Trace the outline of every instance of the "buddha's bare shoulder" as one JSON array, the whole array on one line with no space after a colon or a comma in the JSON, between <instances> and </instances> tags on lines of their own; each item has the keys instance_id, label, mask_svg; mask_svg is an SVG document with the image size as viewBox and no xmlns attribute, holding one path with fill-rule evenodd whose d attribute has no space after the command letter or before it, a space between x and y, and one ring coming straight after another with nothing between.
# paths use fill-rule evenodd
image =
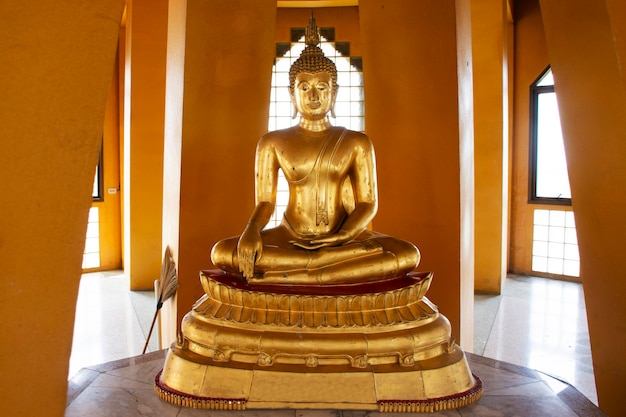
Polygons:
<instances>
[{"instance_id":1,"label":"buddha's bare shoulder","mask_svg":"<svg viewBox=\"0 0 626 417\"><path fill-rule=\"evenodd\" d=\"M268 132L262 136L257 145L261 147L266 146L274 146L282 143L294 137L294 135L298 133L294 126L289 128L276 130Z\"/></svg>"},{"instance_id":2,"label":"buddha's bare shoulder","mask_svg":"<svg viewBox=\"0 0 626 417\"><path fill-rule=\"evenodd\" d=\"M360 141L358 140L370 142L369 141L369 137L364 133L357 131L347 129L343 128L338 128L341 129L345 129L345 137L350 139Z\"/></svg>"},{"instance_id":3,"label":"buddha's bare shoulder","mask_svg":"<svg viewBox=\"0 0 626 417\"><path fill-rule=\"evenodd\" d=\"M343 141L347 144L352 147L358 147L367 150L373 150L373 145L371 141L367 135L361 132L346 129Z\"/></svg>"}]
</instances>

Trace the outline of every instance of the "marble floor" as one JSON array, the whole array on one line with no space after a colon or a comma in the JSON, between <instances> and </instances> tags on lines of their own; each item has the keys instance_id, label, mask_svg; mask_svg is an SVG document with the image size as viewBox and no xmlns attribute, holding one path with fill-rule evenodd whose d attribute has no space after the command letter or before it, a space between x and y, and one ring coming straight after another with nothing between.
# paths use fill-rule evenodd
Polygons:
<instances>
[{"instance_id":1,"label":"marble floor","mask_svg":"<svg viewBox=\"0 0 626 417\"><path fill-rule=\"evenodd\" d=\"M502 294L498 296L475 295L475 326L474 355L470 355L470 364L474 372L490 387L477 405L464 408L469 413L447 412L435 415L516 415L496 412L499 406L493 402L498 395L522 395L520 406L527 402L526 391L536 394L547 404L533 401L536 407L518 415L601 415L587 409L581 414L563 398L574 398L573 403L591 407L597 402L590 351L582 286L576 283L532 277L510 276L505 283ZM152 337L147 349L150 354L140 357L154 312L155 304L153 292L128 292L128 282L121 271L85 274L82 279L77 306L74 340L70 365L70 385L66 417L81 415L113 415L92 412L90 407L103 407L99 403L116 383L131 383L120 392L126 393L136 389L143 390L151 399L151 380L162 362L163 351L158 351L156 333ZM312 414L298 411L297 416L372 416L378 413L343 412L343 414ZM180 416L202 415L172 408L164 415ZM540 408L544 406L565 407L562 412L543 414ZM142 406L150 416L152 399ZM245 414L250 415L283 415L275 411L270 414ZM88 401L85 396L88 391L94 396ZM511 413L517 408L509 404ZM487 407L482 414L480 407ZM119 398L115 401L131 401Z\"/></svg>"},{"instance_id":2,"label":"marble floor","mask_svg":"<svg viewBox=\"0 0 626 417\"><path fill-rule=\"evenodd\" d=\"M76 310L74 332L69 374L70 378L83 368L142 354L143 349L155 311L156 302L153 291L129 291L129 283L122 271L109 271L84 274L81 280ZM158 330L156 325L146 352L158 350Z\"/></svg>"},{"instance_id":3,"label":"marble floor","mask_svg":"<svg viewBox=\"0 0 626 417\"><path fill-rule=\"evenodd\" d=\"M590 343L582 285L578 283L535 277L510 275L505 281L501 295L497 296L475 294L475 322L474 353L483 356L530 368L552 376L570 384L597 405L597 396L593 372Z\"/></svg>"}]
</instances>

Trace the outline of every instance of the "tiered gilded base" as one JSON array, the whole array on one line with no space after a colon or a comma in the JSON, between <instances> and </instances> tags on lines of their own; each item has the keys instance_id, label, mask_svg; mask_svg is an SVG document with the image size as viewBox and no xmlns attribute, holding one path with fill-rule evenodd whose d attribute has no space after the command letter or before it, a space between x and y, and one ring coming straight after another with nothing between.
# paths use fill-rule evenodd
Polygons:
<instances>
[{"instance_id":1,"label":"tiered gilded base","mask_svg":"<svg viewBox=\"0 0 626 417\"><path fill-rule=\"evenodd\" d=\"M237 277L218 271L203 271L200 278L206 293L183 319L182 336L168 353L163 371L156 378L155 390L162 399L176 404L200 408L224 409L267 408L325 408L423 412L454 408L474 402L483 393L480 381L472 375L463 353L451 340L449 322L424 295L428 289L432 275L414 273L382 282L335 286L273 286L248 285Z\"/></svg>"}]
</instances>

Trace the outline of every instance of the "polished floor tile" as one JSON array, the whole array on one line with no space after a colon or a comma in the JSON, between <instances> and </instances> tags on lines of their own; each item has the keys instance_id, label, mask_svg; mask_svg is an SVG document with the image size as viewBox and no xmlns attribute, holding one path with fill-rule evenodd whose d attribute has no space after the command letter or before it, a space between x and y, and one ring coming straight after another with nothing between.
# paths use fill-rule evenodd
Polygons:
<instances>
[{"instance_id":1,"label":"polished floor tile","mask_svg":"<svg viewBox=\"0 0 626 417\"><path fill-rule=\"evenodd\" d=\"M533 277L510 276L505 282L501 296L475 295L475 353L488 357L534 369L562 380L574 386L597 405L597 400L582 285L578 283Z\"/></svg>"},{"instance_id":2,"label":"polished floor tile","mask_svg":"<svg viewBox=\"0 0 626 417\"><path fill-rule=\"evenodd\" d=\"M129 291L129 283L122 271L86 273L81 279L76 309L74 332L70 364L69 377L75 375L81 368L141 354L143 349L155 309L154 293L150 291ZM157 350L157 332L156 325L148 347L148 352Z\"/></svg>"}]
</instances>

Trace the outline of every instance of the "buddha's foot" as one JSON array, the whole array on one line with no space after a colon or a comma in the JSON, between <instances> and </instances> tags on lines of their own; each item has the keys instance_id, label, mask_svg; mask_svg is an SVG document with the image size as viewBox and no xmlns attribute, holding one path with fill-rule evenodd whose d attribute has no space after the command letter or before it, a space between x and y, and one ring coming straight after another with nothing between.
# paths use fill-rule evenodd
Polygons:
<instances>
[{"instance_id":1,"label":"buddha's foot","mask_svg":"<svg viewBox=\"0 0 626 417\"><path fill-rule=\"evenodd\" d=\"M262 277L253 277L247 281L253 284L312 285L355 284L382 280L391 278L410 271L400 271L397 257L392 252L383 252L381 247L381 251L375 251L370 254L354 258L347 262L341 262L318 268L312 269L279 270L275 271L266 271Z\"/></svg>"},{"instance_id":2,"label":"buddha's foot","mask_svg":"<svg viewBox=\"0 0 626 417\"><path fill-rule=\"evenodd\" d=\"M326 247L316 250L310 252L310 260L306 269L314 269L321 268L343 262L352 261L356 259L373 255L378 255L383 254L384 250L383 246L374 240L366 240L364 241L354 242L339 246Z\"/></svg>"}]
</instances>

